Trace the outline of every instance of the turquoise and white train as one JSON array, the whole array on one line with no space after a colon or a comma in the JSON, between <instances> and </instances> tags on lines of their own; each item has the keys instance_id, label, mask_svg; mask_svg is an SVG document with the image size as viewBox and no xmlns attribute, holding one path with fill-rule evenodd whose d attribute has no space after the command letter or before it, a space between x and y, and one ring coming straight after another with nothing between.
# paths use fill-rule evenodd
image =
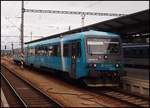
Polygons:
<instances>
[{"instance_id":1,"label":"turquoise and white train","mask_svg":"<svg viewBox=\"0 0 150 108\"><path fill-rule=\"evenodd\" d=\"M114 33L98 31L90 30L89 31L81 32L62 36L54 38L50 38L40 39L38 40L25 43L26 44L24 54L24 63L27 65L32 66L36 68L43 68L49 70L53 69L57 71L58 72L67 73L71 78L76 79L80 79L84 81L88 86L118 86L120 79L124 72L123 57L121 44L122 44L121 40L119 35ZM20 60L15 55L14 60L16 62Z\"/></svg>"}]
</instances>

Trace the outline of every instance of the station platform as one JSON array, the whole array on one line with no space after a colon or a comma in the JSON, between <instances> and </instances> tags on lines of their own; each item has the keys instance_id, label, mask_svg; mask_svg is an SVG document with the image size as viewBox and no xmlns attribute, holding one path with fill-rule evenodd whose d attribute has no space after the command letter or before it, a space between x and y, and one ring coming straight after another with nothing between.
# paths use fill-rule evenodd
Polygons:
<instances>
[{"instance_id":1,"label":"station platform","mask_svg":"<svg viewBox=\"0 0 150 108\"><path fill-rule=\"evenodd\" d=\"M131 77L143 80L149 80L149 69L141 69L137 68L139 69L135 68L125 68L126 73L127 71L127 76L130 77Z\"/></svg>"},{"instance_id":2,"label":"station platform","mask_svg":"<svg viewBox=\"0 0 150 108\"><path fill-rule=\"evenodd\" d=\"M137 93L144 96L149 96L149 70L147 69L140 69L130 68L126 68L127 76L121 78L121 80L123 87L124 90L127 90L134 93Z\"/></svg>"}]
</instances>

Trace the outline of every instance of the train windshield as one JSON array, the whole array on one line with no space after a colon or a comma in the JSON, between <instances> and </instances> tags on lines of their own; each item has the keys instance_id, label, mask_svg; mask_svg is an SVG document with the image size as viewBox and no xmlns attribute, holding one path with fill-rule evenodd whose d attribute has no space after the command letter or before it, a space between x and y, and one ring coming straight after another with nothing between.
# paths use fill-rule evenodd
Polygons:
<instances>
[{"instance_id":1,"label":"train windshield","mask_svg":"<svg viewBox=\"0 0 150 108\"><path fill-rule=\"evenodd\" d=\"M118 54L120 51L120 43L119 39L101 39L93 38L89 38L88 40L87 38L88 53L91 54Z\"/></svg>"}]
</instances>

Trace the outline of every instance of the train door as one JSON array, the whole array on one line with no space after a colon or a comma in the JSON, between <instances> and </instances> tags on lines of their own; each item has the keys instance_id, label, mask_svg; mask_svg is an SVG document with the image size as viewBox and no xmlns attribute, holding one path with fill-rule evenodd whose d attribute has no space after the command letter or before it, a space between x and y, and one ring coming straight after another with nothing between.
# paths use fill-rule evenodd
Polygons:
<instances>
[{"instance_id":1,"label":"train door","mask_svg":"<svg viewBox=\"0 0 150 108\"><path fill-rule=\"evenodd\" d=\"M73 79L74 78L76 77L76 68L77 54L77 49L76 45L77 47L77 42L73 42L71 45L71 70L70 75Z\"/></svg>"}]
</instances>

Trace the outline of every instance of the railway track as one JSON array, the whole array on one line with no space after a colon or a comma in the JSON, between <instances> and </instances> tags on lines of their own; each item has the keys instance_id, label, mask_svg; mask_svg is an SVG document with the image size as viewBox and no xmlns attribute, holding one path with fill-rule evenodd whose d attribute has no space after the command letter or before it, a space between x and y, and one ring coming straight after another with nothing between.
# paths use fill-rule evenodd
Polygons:
<instances>
[{"instance_id":1,"label":"railway track","mask_svg":"<svg viewBox=\"0 0 150 108\"><path fill-rule=\"evenodd\" d=\"M10 107L8 106L17 107L23 107L24 105L23 104L14 92L9 85L6 80L2 77L1 78L1 88L2 86L1 90L2 88L3 92L4 93L2 99L3 97L3 100L1 104L3 105L0 107ZM1 95L2 97L2 94Z\"/></svg>"},{"instance_id":2,"label":"railway track","mask_svg":"<svg viewBox=\"0 0 150 108\"><path fill-rule=\"evenodd\" d=\"M11 72L6 67L2 66L1 67L1 72L2 70L1 75L2 77L7 83L11 88L15 94L18 98L19 100L17 101L21 102L24 107L62 107L62 105L57 102L41 92L41 91L34 87L33 86L22 79L15 74Z\"/></svg>"},{"instance_id":3,"label":"railway track","mask_svg":"<svg viewBox=\"0 0 150 108\"><path fill-rule=\"evenodd\" d=\"M83 86L81 87L79 87L80 88L84 91L88 90L89 91L93 93L94 93L98 94L101 98L104 97L102 98L106 98L106 100L112 102L112 104L116 104L117 105L116 103L119 103L120 106L123 106L123 104L130 107L130 106L133 107L149 107L149 99L142 98L142 97L129 94L119 91L118 91L111 89L101 89L95 88L97 89L91 88L83 88ZM37 81L39 84L42 79ZM45 83L44 86L45 87L47 88L48 86L47 87ZM46 72L44 75L47 76ZM58 95L61 95L61 93L59 94L58 92ZM31 77L35 77L33 76L35 75L31 76ZM44 82L45 79L43 79L43 81ZM59 90L61 89L56 89ZM77 87L78 89L78 85ZM78 99L77 101L79 101ZM52 91L53 93L53 90ZM64 97L64 94L63 95ZM105 104L105 101L104 102Z\"/></svg>"},{"instance_id":4,"label":"railway track","mask_svg":"<svg viewBox=\"0 0 150 108\"><path fill-rule=\"evenodd\" d=\"M128 92L123 91L118 89L119 88L114 89L110 88L108 89L104 89L106 90L99 88L101 89L97 88L99 89L88 88L90 87L87 88L91 90L88 90L93 92L101 95L101 94L105 96L121 102L126 104L132 107L149 107L149 99L147 97L143 97L139 95L135 95ZM81 86L77 83L78 84L74 84L78 87L82 89L83 89L83 88L82 84ZM86 88L85 86L84 90ZM67 80L66 82L68 83ZM70 84L72 84L71 82Z\"/></svg>"},{"instance_id":5,"label":"railway track","mask_svg":"<svg viewBox=\"0 0 150 108\"><path fill-rule=\"evenodd\" d=\"M90 91L100 94L101 94L114 99L122 102L134 107L149 107L149 99L141 97L141 96L134 95L129 93L124 92L124 91L112 89L110 88L108 89L103 89L105 90L100 89L96 89L94 90L90 89Z\"/></svg>"}]
</instances>

